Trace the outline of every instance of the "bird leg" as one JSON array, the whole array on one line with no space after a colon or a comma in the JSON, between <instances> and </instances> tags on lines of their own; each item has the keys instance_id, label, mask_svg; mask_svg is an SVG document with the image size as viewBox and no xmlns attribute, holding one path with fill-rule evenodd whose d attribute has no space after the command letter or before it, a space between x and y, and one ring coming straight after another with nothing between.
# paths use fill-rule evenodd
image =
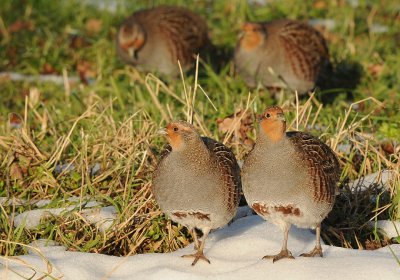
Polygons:
<instances>
[{"instance_id":1,"label":"bird leg","mask_svg":"<svg viewBox=\"0 0 400 280\"><path fill-rule=\"evenodd\" d=\"M263 260L266 259L272 259L274 264L274 262L284 258L294 259L291 252L287 249L288 235L290 227L290 225L284 229L284 236L283 245L281 250L280 253L279 253L275 255L267 255L262 258Z\"/></svg>"},{"instance_id":2,"label":"bird leg","mask_svg":"<svg viewBox=\"0 0 400 280\"><path fill-rule=\"evenodd\" d=\"M194 254L184 255L181 257L186 258L194 258L194 262L193 260L192 265L193 267L200 259L209 263L210 265L210 261L205 257L203 253L205 242L206 239L210 231L210 229L208 228L203 231L203 239L200 243L200 241L198 241L199 246ZM195 234L196 234L194 230L193 232ZM196 242L195 245L196 247ZM197 237L196 238L197 240Z\"/></svg>"},{"instance_id":3,"label":"bird leg","mask_svg":"<svg viewBox=\"0 0 400 280\"><path fill-rule=\"evenodd\" d=\"M200 242L197 236L195 228L192 228L190 231L191 234L193 238L194 242L194 249L197 250L199 249L201 245L201 240Z\"/></svg>"},{"instance_id":4,"label":"bird leg","mask_svg":"<svg viewBox=\"0 0 400 280\"><path fill-rule=\"evenodd\" d=\"M321 224L317 224L319 225L316 228L316 244L313 250L312 250L308 253L304 253L299 256L306 257L314 257L318 255L318 256L323 257L322 248L320 242Z\"/></svg>"}]
</instances>

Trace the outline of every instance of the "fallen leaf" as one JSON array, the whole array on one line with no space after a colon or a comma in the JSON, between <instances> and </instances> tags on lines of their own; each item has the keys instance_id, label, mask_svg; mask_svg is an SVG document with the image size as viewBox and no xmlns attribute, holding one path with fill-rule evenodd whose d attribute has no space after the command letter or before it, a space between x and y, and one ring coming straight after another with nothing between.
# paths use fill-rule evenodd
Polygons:
<instances>
[{"instance_id":1,"label":"fallen leaf","mask_svg":"<svg viewBox=\"0 0 400 280\"><path fill-rule=\"evenodd\" d=\"M367 69L369 73L372 77L376 78L380 76L384 70L384 65L382 64L370 64L367 68Z\"/></svg>"},{"instance_id":2,"label":"fallen leaf","mask_svg":"<svg viewBox=\"0 0 400 280\"><path fill-rule=\"evenodd\" d=\"M57 71L51 64L47 63L45 63L42 67L42 69L40 73L43 74L47 75L52 74L58 73L57 72Z\"/></svg>"},{"instance_id":3,"label":"fallen leaf","mask_svg":"<svg viewBox=\"0 0 400 280\"><path fill-rule=\"evenodd\" d=\"M23 124L22 117L16 113L13 112L9 114L9 124L11 129L18 129L22 127L22 122Z\"/></svg>"},{"instance_id":4,"label":"fallen leaf","mask_svg":"<svg viewBox=\"0 0 400 280\"><path fill-rule=\"evenodd\" d=\"M386 141L381 144L382 151L383 149L386 153L390 154L394 154L395 150L395 148L393 144L394 143L388 142L390 141Z\"/></svg>"},{"instance_id":5,"label":"fallen leaf","mask_svg":"<svg viewBox=\"0 0 400 280\"><path fill-rule=\"evenodd\" d=\"M23 176L21 168L17 161L11 164L10 169L10 176L12 180L22 180L23 178Z\"/></svg>"},{"instance_id":6,"label":"fallen leaf","mask_svg":"<svg viewBox=\"0 0 400 280\"><path fill-rule=\"evenodd\" d=\"M319 0L321 1L317 1L313 3L313 7L316 9L323 9L327 7L325 6L327 6L325 1Z\"/></svg>"},{"instance_id":7,"label":"fallen leaf","mask_svg":"<svg viewBox=\"0 0 400 280\"><path fill-rule=\"evenodd\" d=\"M8 46L7 50L6 51L6 56L8 59L8 65L13 66L17 65L17 48L14 46Z\"/></svg>"},{"instance_id":8,"label":"fallen leaf","mask_svg":"<svg viewBox=\"0 0 400 280\"><path fill-rule=\"evenodd\" d=\"M79 60L77 64L76 69L79 74L80 78L83 83L88 84L88 79L90 78L94 78L96 75L96 71L92 69L91 63L87 61L83 60Z\"/></svg>"},{"instance_id":9,"label":"fallen leaf","mask_svg":"<svg viewBox=\"0 0 400 280\"><path fill-rule=\"evenodd\" d=\"M30 31L34 30L34 25L32 21L29 21L17 20L8 27L8 31L9 33L13 33L18 32L22 30L30 30Z\"/></svg>"},{"instance_id":10,"label":"fallen leaf","mask_svg":"<svg viewBox=\"0 0 400 280\"><path fill-rule=\"evenodd\" d=\"M18 166L20 171L21 171L23 176L24 176L28 175L28 171L31 165L31 163L33 159L27 155L24 155L19 153L15 153L15 159L18 161L16 162Z\"/></svg>"},{"instance_id":11,"label":"fallen leaf","mask_svg":"<svg viewBox=\"0 0 400 280\"><path fill-rule=\"evenodd\" d=\"M241 142L245 145L249 146L253 146L254 144L253 140L250 139L247 134L253 127L253 116L250 112L246 112L240 108L233 114L222 119L218 119L217 122L219 131L225 134L233 131L232 135L236 140Z\"/></svg>"},{"instance_id":12,"label":"fallen leaf","mask_svg":"<svg viewBox=\"0 0 400 280\"><path fill-rule=\"evenodd\" d=\"M91 18L93 19L88 19L85 25L85 30L86 28L87 33L92 34L96 34L100 32L102 28L102 21L98 19L95 19Z\"/></svg>"},{"instance_id":13,"label":"fallen leaf","mask_svg":"<svg viewBox=\"0 0 400 280\"><path fill-rule=\"evenodd\" d=\"M73 49L77 49L85 47L90 46L90 45L84 37L80 35L75 35L71 37L69 47Z\"/></svg>"},{"instance_id":14,"label":"fallen leaf","mask_svg":"<svg viewBox=\"0 0 400 280\"><path fill-rule=\"evenodd\" d=\"M385 241L381 242L380 240L366 240L365 243L365 249L368 250L375 250L383 247L387 245Z\"/></svg>"}]
</instances>

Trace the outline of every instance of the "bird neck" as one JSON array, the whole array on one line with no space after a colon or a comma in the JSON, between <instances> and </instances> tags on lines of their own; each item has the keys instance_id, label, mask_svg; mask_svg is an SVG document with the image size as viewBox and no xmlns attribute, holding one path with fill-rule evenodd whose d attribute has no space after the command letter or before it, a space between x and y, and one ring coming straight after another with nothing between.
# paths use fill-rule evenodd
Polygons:
<instances>
[{"instance_id":1,"label":"bird neck","mask_svg":"<svg viewBox=\"0 0 400 280\"><path fill-rule=\"evenodd\" d=\"M200 136L198 136L190 139L186 139L183 141L185 142L180 145L179 149L175 149L175 150L179 156L180 155L184 162L186 158L187 159L191 162L195 161L196 162L207 160L209 160L209 155L210 157L208 150L205 145Z\"/></svg>"},{"instance_id":2,"label":"bird neck","mask_svg":"<svg viewBox=\"0 0 400 280\"><path fill-rule=\"evenodd\" d=\"M261 140L265 140L271 143L278 143L282 141L284 139L285 135L286 127L286 123L282 121L262 121L260 125L261 127L260 132Z\"/></svg>"}]
</instances>

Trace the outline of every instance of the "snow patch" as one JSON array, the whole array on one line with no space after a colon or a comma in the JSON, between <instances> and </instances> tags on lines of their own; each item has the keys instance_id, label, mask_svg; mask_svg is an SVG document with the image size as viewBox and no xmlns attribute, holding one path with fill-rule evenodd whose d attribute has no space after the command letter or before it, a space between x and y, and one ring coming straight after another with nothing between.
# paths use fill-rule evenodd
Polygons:
<instances>
[{"instance_id":1,"label":"snow patch","mask_svg":"<svg viewBox=\"0 0 400 280\"><path fill-rule=\"evenodd\" d=\"M261 259L263 255L276 253L280 250L283 234L278 228L256 216L249 216L236 221L229 226L211 233L205 245L205 254L210 259L211 264L200 261L195 267L191 266L191 260L179 257L184 254L189 254L193 252L193 244L172 253L138 255L126 257L118 257L96 254L65 251L64 247L56 246L43 247L38 243L38 251L33 250L30 254L13 258L0 258L0 279L22 279L17 273L27 278L38 279L48 273L54 277L65 279L105 279L109 280L124 279L187 279L191 280L204 279L297 279L325 279L329 280L338 279L377 279L394 280L399 278L399 268L395 258L388 247L373 251L361 251L323 245L324 258L310 258L296 257L301 253L309 251L314 247L315 237L312 231L293 227L290 232L288 247L296 258L295 260L284 259L275 263ZM390 245L394 253L398 258L400 254L400 245Z\"/></svg>"},{"instance_id":2,"label":"snow patch","mask_svg":"<svg viewBox=\"0 0 400 280\"><path fill-rule=\"evenodd\" d=\"M376 227L375 226L389 238L396 238L400 237L400 221L380 220L378 220L375 224L375 221L371 221L367 224L372 227Z\"/></svg>"},{"instance_id":3,"label":"snow patch","mask_svg":"<svg viewBox=\"0 0 400 280\"><path fill-rule=\"evenodd\" d=\"M387 170L383 170L383 171L370 174L355 180L349 183L349 185L350 189L354 190L358 188L362 190L364 190L368 188L373 184L377 184L385 188L388 188L388 183L389 181L394 179L394 175L393 171Z\"/></svg>"}]
</instances>

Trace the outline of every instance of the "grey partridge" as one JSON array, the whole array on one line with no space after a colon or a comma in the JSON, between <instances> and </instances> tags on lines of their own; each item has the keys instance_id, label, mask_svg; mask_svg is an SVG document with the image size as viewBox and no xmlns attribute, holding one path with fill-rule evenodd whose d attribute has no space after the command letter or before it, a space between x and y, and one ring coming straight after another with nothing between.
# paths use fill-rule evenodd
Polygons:
<instances>
[{"instance_id":1,"label":"grey partridge","mask_svg":"<svg viewBox=\"0 0 400 280\"><path fill-rule=\"evenodd\" d=\"M210 138L200 136L191 124L181 121L169 123L161 132L166 135L169 143L162 154L158 165L153 175L153 193L160 208L171 220L187 227L191 232L194 238L196 253L182 257L194 257L193 266L201 259L210 263L203 253L205 241L211 229L215 229L226 225L233 217L237 210L239 199L239 189L241 185L240 170L235 157L231 150L222 144ZM202 242L198 241L195 228L202 230L203 236Z\"/></svg>"},{"instance_id":2,"label":"grey partridge","mask_svg":"<svg viewBox=\"0 0 400 280\"><path fill-rule=\"evenodd\" d=\"M288 234L292 224L304 228L316 228L316 247L310 252L300 256L323 256L320 241L321 222L332 209L335 199L335 192L340 173L340 167L337 158L332 150L324 143L307 133L296 131L286 132L286 124L282 108L275 106L266 109L260 120L260 131L253 149L246 157L242 168L243 190L247 202L258 215L278 226L284 233L283 245L280 254L267 256L262 259L272 259L276 261L283 258L294 258L287 248Z\"/></svg>"},{"instance_id":3,"label":"grey partridge","mask_svg":"<svg viewBox=\"0 0 400 280\"><path fill-rule=\"evenodd\" d=\"M242 28L242 33L237 43L234 56L234 60L237 73L242 76L247 85L254 88L258 83L262 83L266 87L287 87L293 90L297 90L299 94L303 94L314 88L316 82L322 69L329 64L329 52L324 38L316 29L305 23L299 21L289 20L278 20L274 21L261 23L245 23Z\"/></svg>"},{"instance_id":4,"label":"grey partridge","mask_svg":"<svg viewBox=\"0 0 400 280\"><path fill-rule=\"evenodd\" d=\"M119 29L117 37L117 52L123 61L134 66L143 71L156 72L166 75L175 76L180 72L178 64L178 59L184 71L192 66L196 55L207 48L210 44L208 36L208 28L205 20L193 12L183 7L165 6L159 6L154 8L137 11L130 16L124 21Z\"/></svg>"}]
</instances>

